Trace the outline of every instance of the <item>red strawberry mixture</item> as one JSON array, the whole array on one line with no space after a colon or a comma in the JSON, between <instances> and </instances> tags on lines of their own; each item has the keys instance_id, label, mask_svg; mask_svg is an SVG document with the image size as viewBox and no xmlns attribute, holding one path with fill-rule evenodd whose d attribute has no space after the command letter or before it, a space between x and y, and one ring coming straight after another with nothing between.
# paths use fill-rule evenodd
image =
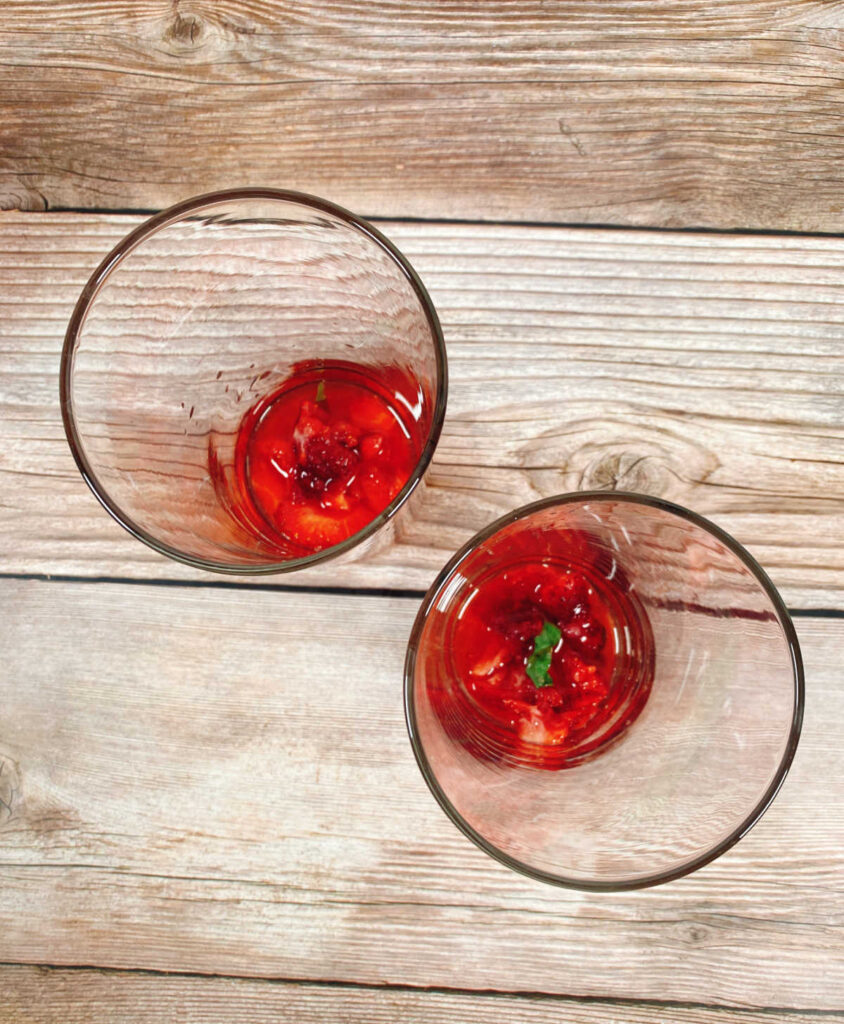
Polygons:
<instances>
[{"instance_id":1,"label":"red strawberry mixture","mask_svg":"<svg viewBox=\"0 0 844 1024\"><path fill-rule=\"evenodd\" d=\"M454 665L459 682L476 711L497 732L511 735L515 744L522 747L522 758L541 767L561 767L566 754L581 754L617 735L638 713L647 695L647 686L631 713L632 691L640 686L640 676L626 672L623 632L618 629L613 607L588 573L572 566L540 562L510 567L476 584L457 614L453 630ZM554 758L547 762L540 749L553 750Z\"/></svg>"},{"instance_id":2,"label":"red strawberry mixture","mask_svg":"<svg viewBox=\"0 0 844 1024\"><path fill-rule=\"evenodd\" d=\"M235 470L241 492L249 495L262 521L263 532L306 553L322 550L348 539L379 515L401 491L417 464L422 446L418 423L375 378L368 378L363 367L354 370L327 369L317 376L312 370L302 377L292 376L280 389L256 403L244 417L236 443ZM240 517L254 518L254 510L240 508Z\"/></svg>"}]
</instances>

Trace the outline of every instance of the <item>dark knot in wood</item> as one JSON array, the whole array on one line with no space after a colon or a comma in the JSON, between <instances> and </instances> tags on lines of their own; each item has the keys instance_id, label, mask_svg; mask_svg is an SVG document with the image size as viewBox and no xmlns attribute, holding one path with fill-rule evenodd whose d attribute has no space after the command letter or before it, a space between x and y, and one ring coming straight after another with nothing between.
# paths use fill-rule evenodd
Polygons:
<instances>
[{"instance_id":1,"label":"dark knot in wood","mask_svg":"<svg viewBox=\"0 0 844 1024\"><path fill-rule=\"evenodd\" d=\"M20 774L17 764L10 757L0 754L0 826L12 817L20 790Z\"/></svg>"},{"instance_id":2,"label":"dark knot in wood","mask_svg":"<svg viewBox=\"0 0 844 1024\"><path fill-rule=\"evenodd\" d=\"M203 34L204 30L202 22L192 15L184 16L177 12L165 31L164 36L165 41L177 43L184 47L196 46Z\"/></svg>"}]
</instances>

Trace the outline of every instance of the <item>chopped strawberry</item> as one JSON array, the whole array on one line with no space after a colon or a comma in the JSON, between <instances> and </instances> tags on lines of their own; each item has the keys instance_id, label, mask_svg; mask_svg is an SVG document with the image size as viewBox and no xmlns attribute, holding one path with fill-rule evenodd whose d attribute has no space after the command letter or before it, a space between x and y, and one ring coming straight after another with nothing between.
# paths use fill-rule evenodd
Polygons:
<instances>
[{"instance_id":1,"label":"chopped strawberry","mask_svg":"<svg viewBox=\"0 0 844 1024\"><path fill-rule=\"evenodd\" d=\"M562 632L566 640L578 653L591 659L596 657L602 649L606 641L606 630L596 621L587 614L578 615L563 626Z\"/></svg>"},{"instance_id":2,"label":"chopped strawberry","mask_svg":"<svg viewBox=\"0 0 844 1024\"><path fill-rule=\"evenodd\" d=\"M558 714L563 711L563 706L566 699L558 687L554 686L540 688L537 697L537 706L541 711Z\"/></svg>"},{"instance_id":3,"label":"chopped strawberry","mask_svg":"<svg viewBox=\"0 0 844 1024\"><path fill-rule=\"evenodd\" d=\"M543 557L536 561L515 561L497 574L473 582L472 597L457 616L454 638L455 667L476 706L492 721L512 734L514 756L538 768L558 768L567 751L589 750L592 738L604 739L603 728L614 729L616 708L626 695L615 674L617 651L607 640L614 614L590 574Z\"/></svg>"},{"instance_id":4,"label":"chopped strawberry","mask_svg":"<svg viewBox=\"0 0 844 1024\"><path fill-rule=\"evenodd\" d=\"M557 619L565 621L573 617L587 606L589 595L589 586L586 580L582 575L570 572L557 574L555 579L543 586L540 597L540 602L544 610Z\"/></svg>"},{"instance_id":5,"label":"chopped strawberry","mask_svg":"<svg viewBox=\"0 0 844 1024\"><path fill-rule=\"evenodd\" d=\"M507 664L511 657L506 645L501 642L500 637L493 633L488 633L487 642L480 645L477 659L470 670L472 675L482 677L488 677Z\"/></svg>"},{"instance_id":6,"label":"chopped strawberry","mask_svg":"<svg viewBox=\"0 0 844 1024\"><path fill-rule=\"evenodd\" d=\"M369 463L357 476L358 481L362 495L371 509L380 511L387 507L399 493L405 482L400 475L391 473L375 464Z\"/></svg>"},{"instance_id":7,"label":"chopped strawberry","mask_svg":"<svg viewBox=\"0 0 844 1024\"><path fill-rule=\"evenodd\" d=\"M370 432L386 433L396 428L396 416L380 397L373 392L367 392L361 391L354 408L351 412L351 420L356 427L363 432L372 433Z\"/></svg>"},{"instance_id":8,"label":"chopped strawberry","mask_svg":"<svg viewBox=\"0 0 844 1024\"><path fill-rule=\"evenodd\" d=\"M523 741L540 745L546 744L554 741L554 734L548 727L545 716L537 710L520 721L518 730L519 736Z\"/></svg>"},{"instance_id":9,"label":"chopped strawberry","mask_svg":"<svg viewBox=\"0 0 844 1024\"><path fill-rule=\"evenodd\" d=\"M360 451L363 458L368 459L373 459L380 455L383 450L384 444L384 437L379 434L368 434L361 439L360 446Z\"/></svg>"},{"instance_id":10,"label":"chopped strawberry","mask_svg":"<svg viewBox=\"0 0 844 1024\"><path fill-rule=\"evenodd\" d=\"M293 437L297 458L301 461L305 456L305 445L310 440L325 433L328 420L328 414L326 410L308 400L301 404L299 415L294 428Z\"/></svg>"},{"instance_id":11,"label":"chopped strawberry","mask_svg":"<svg viewBox=\"0 0 844 1024\"><path fill-rule=\"evenodd\" d=\"M338 443L347 448L358 448L360 441L360 432L355 430L346 420L340 420L333 425L331 429L331 437Z\"/></svg>"},{"instance_id":12,"label":"chopped strawberry","mask_svg":"<svg viewBox=\"0 0 844 1024\"><path fill-rule=\"evenodd\" d=\"M309 503L294 504L290 503L279 508L278 518L279 524L287 536L296 543L303 547L314 550L319 550L340 543L356 531L345 517L333 515Z\"/></svg>"},{"instance_id":13,"label":"chopped strawberry","mask_svg":"<svg viewBox=\"0 0 844 1024\"><path fill-rule=\"evenodd\" d=\"M305 495L321 496L334 481L341 481L348 477L361 458L357 450L358 437L344 421L333 427L328 425L327 411L306 400L302 405L293 435L298 465L295 475Z\"/></svg>"},{"instance_id":14,"label":"chopped strawberry","mask_svg":"<svg viewBox=\"0 0 844 1024\"><path fill-rule=\"evenodd\" d=\"M236 441L237 481L247 506L254 500L249 516L259 518L262 535L268 524L278 535L282 550L292 541L311 550L323 549L361 530L389 506L410 477L422 449L422 422L393 405L394 387L385 388L380 370L349 364L330 365L322 360L319 365L301 364L277 392L262 397L245 415Z\"/></svg>"},{"instance_id":15,"label":"chopped strawberry","mask_svg":"<svg viewBox=\"0 0 844 1024\"><path fill-rule=\"evenodd\" d=\"M598 677L599 672L598 665L584 661L580 653L576 653L564 647L561 660L561 670L567 680L578 687L584 687L588 689Z\"/></svg>"},{"instance_id":16,"label":"chopped strawberry","mask_svg":"<svg viewBox=\"0 0 844 1024\"><path fill-rule=\"evenodd\" d=\"M352 504L349 494L349 486L347 482L343 482L339 485L332 485L321 495L320 506L325 509L342 512L346 512L350 509Z\"/></svg>"},{"instance_id":17,"label":"chopped strawberry","mask_svg":"<svg viewBox=\"0 0 844 1024\"><path fill-rule=\"evenodd\" d=\"M359 461L359 456L355 449L336 439L330 431L325 434L312 437L304 443L297 473L298 480L304 491L315 495L322 494L333 481L346 479Z\"/></svg>"},{"instance_id":18,"label":"chopped strawberry","mask_svg":"<svg viewBox=\"0 0 844 1024\"><path fill-rule=\"evenodd\" d=\"M377 466L366 466L358 475L358 483L362 497L371 508L385 507L389 502L383 502L383 496L386 490L386 482L383 475Z\"/></svg>"},{"instance_id":19,"label":"chopped strawberry","mask_svg":"<svg viewBox=\"0 0 844 1024\"><path fill-rule=\"evenodd\" d=\"M507 640L516 645L522 646L531 644L534 638L542 628L542 615L536 607L525 600L512 605L505 606L494 616L492 621L495 628L501 632Z\"/></svg>"}]
</instances>

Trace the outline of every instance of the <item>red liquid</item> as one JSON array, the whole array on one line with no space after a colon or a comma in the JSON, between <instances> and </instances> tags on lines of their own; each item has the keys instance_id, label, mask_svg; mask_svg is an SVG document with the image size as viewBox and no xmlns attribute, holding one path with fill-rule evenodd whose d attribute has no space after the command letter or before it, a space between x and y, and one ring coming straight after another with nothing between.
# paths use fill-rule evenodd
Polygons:
<instances>
[{"instance_id":1,"label":"red liquid","mask_svg":"<svg viewBox=\"0 0 844 1024\"><path fill-rule=\"evenodd\" d=\"M416 468L423 446L421 424L422 396L417 384L414 405L407 401L410 381L405 374L397 388L396 373L380 373L355 364L304 364L275 391L256 402L245 415L238 432L235 451L235 494L226 496L233 516L291 557L323 550L352 537L381 513L400 492Z\"/></svg>"},{"instance_id":2,"label":"red liquid","mask_svg":"<svg viewBox=\"0 0 844 1024\"><path fill-rule=\"evenodd\" d=\"M469 578L449 615L442 643L451 656L430 697L449 735L479 758L556 770L586 759L616 740L640 713L649 695L653 669L652 633L644 610L633 596L620 569L608 580L602 566L606 554L592 547L582 533L569 540L570 558L526 557L532 531L520 535L516 559L491 568L488 552L479 577ZM538 686L526 672L536 639L547 622L558 628L562 636L553 650L546 685ZM548 545L548 531L537 532L539 552Z\"/></svg>"}]
</instances>

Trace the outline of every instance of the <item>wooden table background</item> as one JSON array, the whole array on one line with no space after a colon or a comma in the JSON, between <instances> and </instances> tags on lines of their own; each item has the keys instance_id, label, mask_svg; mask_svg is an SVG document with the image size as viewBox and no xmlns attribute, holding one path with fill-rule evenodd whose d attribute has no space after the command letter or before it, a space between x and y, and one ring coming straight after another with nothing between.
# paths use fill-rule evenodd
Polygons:
<instances>
[{"instance_id":1,"label":"wooden table background","mask_svg":"<svg viewBox=\"0 0 844 1024\"><path fill-rule=\"evenodd\" d=\"M7 1L0 25L0 236L0 687L0 1022L474 1022L844 1022L844 552L844 121L844 4L830 0L629 0L392 2L231 0ZM691 506L731 530L767 568L794 612L807 666L807 709L803 739L785 788L759 826L729 854L692 876L652 890L610 896L556 890L508 872L465 841L441 814L417 773L403 729L400 686L404 646L420 595L451 550L498 513L542 495L590 487L644 490ZM56 376L63 332L78 291L103 254L146 212L202 191L242 183L294 188L323 195L380 221L425 279L444 324L452 379L448 413L421 519L401 531L393 549L363 563L251 583L211 577L164 560L129 538L102 512L76 472L59 423ZM342 685L312 676L314 635L325 664L344 664Z\"/></svg>"}]
</instances>

